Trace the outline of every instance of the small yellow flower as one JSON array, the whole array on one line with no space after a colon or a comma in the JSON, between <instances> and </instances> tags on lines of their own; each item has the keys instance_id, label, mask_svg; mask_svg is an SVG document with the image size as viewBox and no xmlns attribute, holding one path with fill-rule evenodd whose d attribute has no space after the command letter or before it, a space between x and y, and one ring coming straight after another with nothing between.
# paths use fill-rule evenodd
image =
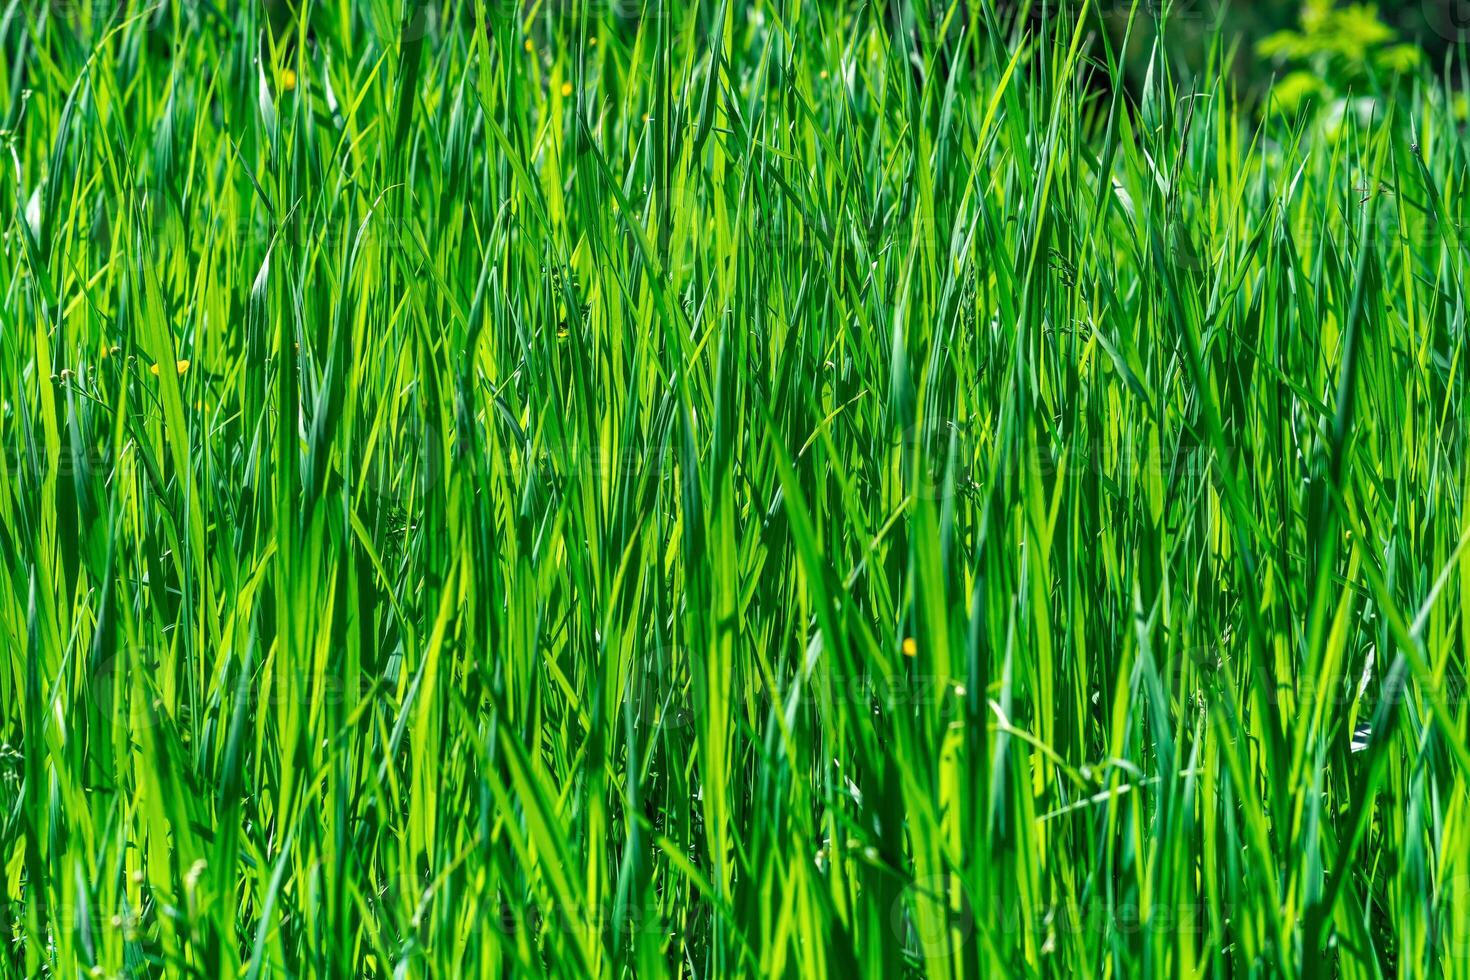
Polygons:
<instances>
[{"instance_id":1,"label":"small yellow flower","mask_svg":"<svg viewBox=\"0 0 1470 980\"><path fill-rule=\"evenodd\" d=\"M597 46L598 42L598 38L594 36L589 39L589 46L593 47Z\"/></svg>"},{"instance_id":2,"label":"small yellow flower","mask_svg":"<svg viewBox=\"0 0 1470 980\"><path fill-rule=\"evenodd\" d=\"M911 657L916 657L918 652L918 646L916 640L912 637L906 637L902 643L902 652L904 656Z\"/></svg>"},{"instance_id":3,"label":"small yellow flower","mask_svg":"<svg viewBox=\"0 0 1470 980\"><path fill-rule=\"evenodd\" d=\"M569 82L564 82L561 86L560 91L561 97L570 97L573 92L573 85Z\"/></svg>"},{"instance_id":4,"label":"small yellow flower","mask_svg":"<svg viewBox=\"0 0 1470 980\"><path fill-rule=\"evenodd\" d=\"M281 86L284 91L291 91L295 89L297 84L297 77L295 71L289 68L281 70Z\"/></svg>"},{"instance_id":5,"label":"small yellow flower","mask_svg":"<svg viewBox=\"0 0 1470 980\"><path fill-rule=\"evenodd\" d=\"M824 69L820 73L820 79L824 80L828 79L829 75L828 71Z\"/></svg>"},{"instance_id":6,"label":"small yellow flower","mask_svg":"<svg viewBox=\"0 0 1470 980\"><path fill-rule=\"evenodd\" d=\"M188 369L190 365L190 361L186 359L179 359L176 364L177 373L182 376ZM159 366L155 364L150 367L150 372L155 376L159 375Z\"/></svg>"},{"instance_id":7,"label":"small yellow flower","mask_svg":"<svg viewBox=\"0 0 1470 980\"><path fill-rule=\"evenodd\" d=\"M529 37L524 42L524 50L528 53L532 53L534 50L534 46L533 42Z\"/></svg>"}]
</instances>

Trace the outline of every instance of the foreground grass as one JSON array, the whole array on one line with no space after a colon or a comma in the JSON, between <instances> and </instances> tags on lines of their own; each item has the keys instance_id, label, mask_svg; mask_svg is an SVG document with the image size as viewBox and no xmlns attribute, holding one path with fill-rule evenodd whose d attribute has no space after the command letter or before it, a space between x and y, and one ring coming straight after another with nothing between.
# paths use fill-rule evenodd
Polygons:
<instances>
[{"instance_id":1,"label":"foreground grass","mask_svg":"<svg viewBox=\"0 0 1470 980\"><path fill-rule=\"evenodd\" d=\"M1467 975L1470 897L1465 677L1470 618L1466 448L1466 142L1440 83L1370 93L1374 112L1331 130L1311 120L1258 122L1212 66L1185 82L1157 47L1140 92L1121 87L1113 43L1088 17L1005 22L984 3L919 15L813 2L649 4L642 17L450 1L442 11L318 0L300 14L172 2L109 17L11 3L0 17L8 211L0 251L0 871L0 969L14 975L864 975ZM1112 9L1136 38L1154 33L1149 13Z\"/></svg>"}]
</instances>

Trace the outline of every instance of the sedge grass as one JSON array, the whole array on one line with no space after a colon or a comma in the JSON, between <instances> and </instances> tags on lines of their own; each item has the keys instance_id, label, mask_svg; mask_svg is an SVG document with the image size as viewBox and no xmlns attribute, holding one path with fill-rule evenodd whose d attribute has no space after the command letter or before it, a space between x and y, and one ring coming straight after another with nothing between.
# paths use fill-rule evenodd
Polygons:
<instances>
[{"instance_id":1,"label":"sedge grass","mask_svg":"<svg viewBox=\"0 0 1470 980\"><path fill-rule=\"evenodd\" d=\"M985 0L952 6L648 1L637 11L597 4L387 3L49 5L12 1L0 10L5 219L0 259L0 776L1 970L12 976L1270 976L1470 975L1470 805L1464 686L1470 619L1466 448L1467 148L1448 77L1373 88L1370 113L1335 122L1261 115L1231 84L1231 38L1219 32L1202 72L1180 72L1151 4L1107 8L1129 37L1101 31L1089 4L1012 18ZM1143 39L1147 70L1126 81L1120 54Z\"/></svg>"}]
</instances>

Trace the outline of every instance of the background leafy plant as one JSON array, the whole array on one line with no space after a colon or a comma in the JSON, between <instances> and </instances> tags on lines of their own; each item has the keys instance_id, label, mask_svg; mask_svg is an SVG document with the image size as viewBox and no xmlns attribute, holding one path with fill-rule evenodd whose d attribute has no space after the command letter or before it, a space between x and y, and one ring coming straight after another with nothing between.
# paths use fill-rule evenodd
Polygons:
<instances>
[{"instance_id":1,"label":"background leafy plant","mask_svg":"<svg viewBox=\"0 0 1470 980\"><path fill-rule=\"evenodd\" d=\"M1381 93L1412 73L1421 65L1422 53L1418 45L1399 42L1399 33L1380 18L1377 5L1354 3L1339 5L1332 0L1307 0L1302 6L1299 29L1278 31L1258 42L1257 53L1292 69L1273 86L1271 97L1276 108L1290 114L1306 103L1334 102L1338 106L1354 95L1372 102L1372 93Z\"/></svg>"}]
</instances>

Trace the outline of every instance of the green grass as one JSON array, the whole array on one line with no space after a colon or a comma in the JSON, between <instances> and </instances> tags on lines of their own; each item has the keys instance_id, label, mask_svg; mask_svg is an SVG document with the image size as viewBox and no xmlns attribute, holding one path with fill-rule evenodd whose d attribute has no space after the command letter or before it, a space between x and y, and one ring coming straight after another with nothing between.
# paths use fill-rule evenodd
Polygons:
<instances>
[{"instance_id":1,"label":"green grass","mask_svg":"<svg viewBox=\"0 0 1470 980\"><path fill-rule=\"evenodd\" d=\"M1261 116L1231 87L1227 30L1197 76L1180 73L1148 6L1015 16L990 6L648 0L640 17L601 3L353 2L61 6L0 3L3 238L0 253L0 973L10 976L824 976L1470 976L1470 753L1465 682L1470 643L1467 293L1470 156L1448 78L1369 90L1373 113L1338 125ZM1124 44L1146 61L1124 86Z\"/></svg>"}]
</instances>

